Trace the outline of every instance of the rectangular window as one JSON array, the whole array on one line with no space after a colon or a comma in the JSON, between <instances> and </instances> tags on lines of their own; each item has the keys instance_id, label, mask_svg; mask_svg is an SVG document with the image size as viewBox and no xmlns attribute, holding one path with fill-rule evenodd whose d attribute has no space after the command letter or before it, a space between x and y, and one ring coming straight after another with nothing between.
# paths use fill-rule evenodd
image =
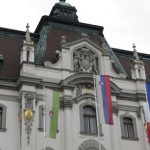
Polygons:
<instances>
[{"instance_id":1,"label":"rectangular window","mask_svg":"<svg viewBox=\"0 0 150 150\"><path fill-rule=\"evenodd\" d=\"M2 129L2 108L0 108L0 129Z\"/></svg>"}]
</instances>

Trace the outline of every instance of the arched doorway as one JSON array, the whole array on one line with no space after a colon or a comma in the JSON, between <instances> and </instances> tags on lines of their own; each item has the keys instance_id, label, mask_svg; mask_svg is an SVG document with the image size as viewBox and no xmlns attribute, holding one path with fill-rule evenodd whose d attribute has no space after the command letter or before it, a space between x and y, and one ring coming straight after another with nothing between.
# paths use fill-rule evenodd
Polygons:
<instances>
[{"instance_id":1,"label":"arched doorway","mask_svg":"<svg viewBox=\"0 0 150 150\"><path fill-rule=\"evenodd\" d=\"M79 150L99 150L99 145L98 141L92 139L88 139L90 140L87 140L82 143L81 144L78 149ZM101 145L101 150L106 150L102 144Z\"/></svg>"}]
</instances>

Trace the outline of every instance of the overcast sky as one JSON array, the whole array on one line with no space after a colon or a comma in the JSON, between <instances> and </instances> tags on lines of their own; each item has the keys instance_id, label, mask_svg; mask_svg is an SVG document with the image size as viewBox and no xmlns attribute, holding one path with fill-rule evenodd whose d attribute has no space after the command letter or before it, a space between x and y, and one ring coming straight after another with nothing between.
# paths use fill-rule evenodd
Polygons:
<instances>
[{"instance_id":1,"label":"overcast sky","mask_svg":"<svg viewBox=\"0 0 150 150\"><path fill-rule=\"evenodd\" d=\"M146 53L150 53L150 0L67 0L65 1L71 4L71 5L76 7L78 16L80 22L88 23L98 25L104 27L104 35L106 39L111 47L119 48L127 50L132 50L132 44L135 43L138 52ZM24 31L26 30L25 28L27 21L30 25L30 31L33 33L40 19L44 15L49 15L50 11L51 11L52 7L58 0L1 0L0 9L0 27L2 27Z\"/></svg>"}]
</instances>

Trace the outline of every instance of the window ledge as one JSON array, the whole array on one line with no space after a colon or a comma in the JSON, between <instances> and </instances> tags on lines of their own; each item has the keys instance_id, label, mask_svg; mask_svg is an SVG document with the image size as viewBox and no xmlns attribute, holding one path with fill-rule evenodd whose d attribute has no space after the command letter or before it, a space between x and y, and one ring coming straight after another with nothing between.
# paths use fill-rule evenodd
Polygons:
<instances>
[{"instance_id":1,"label":"window ledge","mask_svg":"<svg viewBox=\"0 0 150 150\"><path fill-rule=\"evenodd\" d=\"M0 132L6 132L8 130L6 128L2 128L1 127Z\"/></svg>"},{"instance_id":2,"label":"window ledge","mask_svg":"<svg viewBox=\"0 0 150 150\"><path fill-rule=\"evenodd\" d=\"M138 141L140 139L136 137L131 138L127 137L120 137L124 140L125 140Z\"/></svg>"},{"instance_id":3,"label":"window ledge","mask_svg":"<svg viewBox=\"0 0 150 150\"><path fill-rule=\"evenodd\" d=\"M95 133L89 133L82 131L80 131L80 135L81 134L89 136L97 136L99 134Z\"/></svg>"}]
</instances>

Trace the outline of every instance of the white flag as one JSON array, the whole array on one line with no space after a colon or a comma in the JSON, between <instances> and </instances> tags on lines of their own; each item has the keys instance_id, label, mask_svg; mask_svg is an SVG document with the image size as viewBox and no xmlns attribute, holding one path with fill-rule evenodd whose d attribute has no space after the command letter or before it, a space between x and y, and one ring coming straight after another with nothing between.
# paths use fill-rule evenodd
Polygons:
<instances>
[{"instance_id":1,"label":"white flag","mask_svg":"<svg viewBox=\"0 0 150 150\"><path fill-rule=\"evenodd\" d=\"M150 122L150 112L148 103L145 103L143 104L145 117L146 122Z\"/></svg>"}]
</instances>

